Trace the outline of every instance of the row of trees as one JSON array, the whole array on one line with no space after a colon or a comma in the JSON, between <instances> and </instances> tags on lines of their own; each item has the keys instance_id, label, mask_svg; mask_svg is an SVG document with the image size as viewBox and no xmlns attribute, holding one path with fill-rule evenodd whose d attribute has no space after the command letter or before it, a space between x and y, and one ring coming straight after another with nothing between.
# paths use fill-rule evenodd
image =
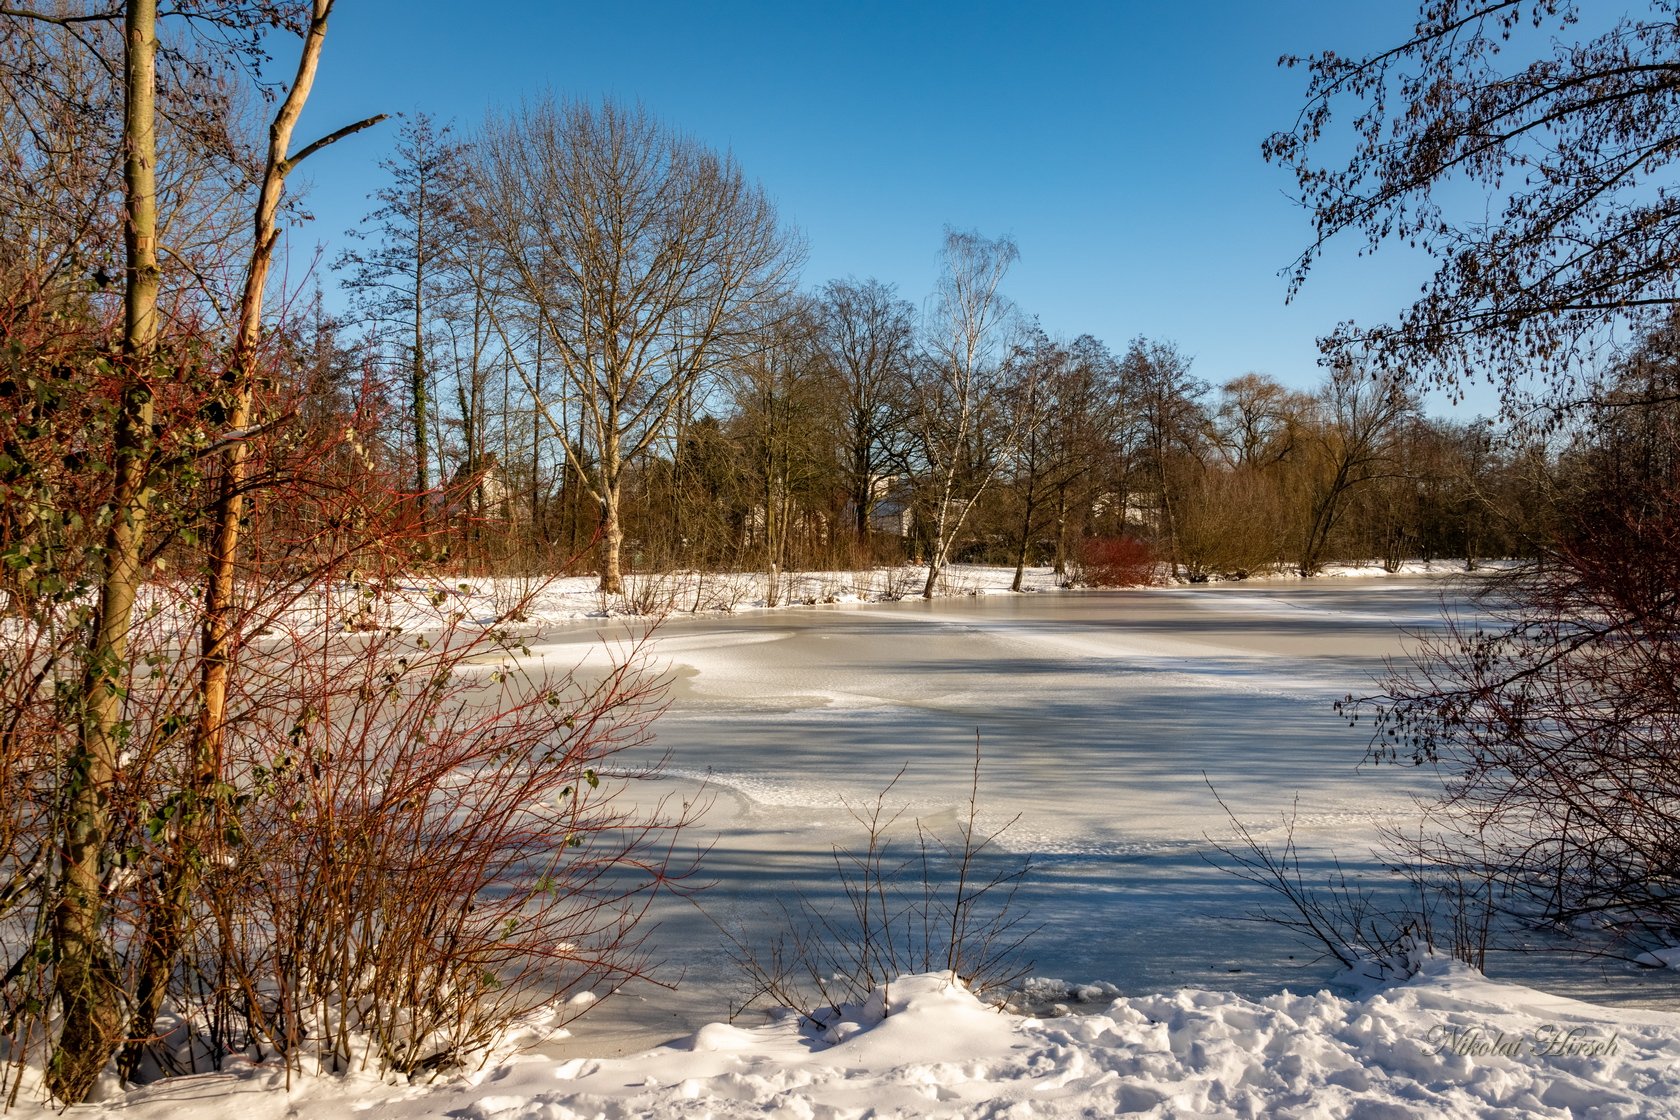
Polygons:
<instances>
[{"instance_id":1,"label":"row of trees","mask_svg":"<svg viewBox=\"0 0 1680 1120\"><path fill-rule=\"evenodd\" d=\"M350 346L343 327L326 343L387 370L387 460L422 495L451 478L468 490L427 508L471 515L437 530L440 549L468 549L476 561L540 565L593 553L605 590L616 590L626 564L644 568L835 566L917 557L928 565L927 589L950 558L1069 567L1087 536L1141 536L1190 579L1285 565L1311 574L1330 558L1509 554L1529 548L1545 456L1496 451L1487 429L1427 419L1398 379L1348 363L1308 394L1251 373L1212 390L1175 346L1139 338L1117 355L1096 338L1051 339L1003 294L1014 243L947 230L938 287L921 311L880 280L837 279L806 293L794 288L799 243L735 165L633 108L542 100L490 120L469 143L420 114L404 124L377 207L338 270L369 333Z\"/></svg>"}]
</instances>

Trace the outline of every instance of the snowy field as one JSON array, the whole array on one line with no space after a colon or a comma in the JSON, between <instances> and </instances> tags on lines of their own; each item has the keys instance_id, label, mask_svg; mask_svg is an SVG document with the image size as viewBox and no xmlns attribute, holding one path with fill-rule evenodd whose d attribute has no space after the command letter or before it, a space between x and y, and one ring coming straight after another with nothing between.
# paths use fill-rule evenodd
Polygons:
<instances>
[{"instance_id":1,"label":"snowy field","mask_svg":"<svg viewBox=\"0 0 1680 1120\"><path fill-rule=\"evenodd\" d=\"M1332 715L1331 700L1360 690L1405 641L1401 629L1438 626L1443 603L1463 609L1463 591L1439 578L1286 580L1117 592L1056 592L1047 571L1032 574L1038 595L999 594L1011 572L970 568L954 574L949 599L887 603L831 572L777 611L742 595L725 614L669 618L657 631L657 656L673 687L652 751L669 755L666 772L637 795L711 802L690 842L708 849L698 903L664 902L654 946L677 990L628 986L559 1037L455 1081L395 1086L360 1078L282 1082L264 1070L173 1080L75 1114L113 1110L136 1117L382 1117L881 1116L1680 1116L1680 1006L1671 971L1527 956L1490 963L1491 980L1436 959L1413 981L1383 990L1360 990L1274 927L1243 920L1268 898L1208 863L1233 830L1212 791L1261 839L1279 840L1288 812L1310 860L1337 852L1353 874L1382 878L1369 850L1379 824L1403 822L1430 775L1411 769L1361 767L1365 735ZM976 735L982 748L979 819L1033 867L1019 900L1040 930L1027 951L1038 981L1014 1000L1039 1018L999 1013L931 973L892 986L887 1017L860 1010L820 1031L760 1014L721 1024L743 989L725 934L752 945L772 937L793 891L820 902L836 895L832 848L859 840L847 806L867 804L902 770L888 800L931 829L948 829L965 814ZM562 671L644 624L587 590L560 585L527 612L534 656ZM495 620L507 589L458 585L448 608Z\"/></svg>"}]
</instances>

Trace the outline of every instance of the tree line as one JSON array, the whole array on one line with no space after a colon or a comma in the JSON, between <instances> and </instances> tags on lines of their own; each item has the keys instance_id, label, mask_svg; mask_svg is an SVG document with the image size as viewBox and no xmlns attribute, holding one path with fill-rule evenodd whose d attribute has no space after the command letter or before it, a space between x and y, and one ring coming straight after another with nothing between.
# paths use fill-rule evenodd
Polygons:
<instances>
[{"instance_id":1,"label":"tree line","mask_svg":"<svg viewBox=\"0 0 1680 1120\"><path fill-rule=\"evenodd\" d=\"M1543 444L1513 449L1485 425L1427 417L1406 382L1366 363L1338 365L1310 392L1253 372L1211 386L1177 345L1139 337L1117 352L1096 337L1052 338L1007 298L1007 273L1019 250L1009 239L946 229L937 286L920 308L882 280L846 277L799 289L800 241L735 164L632 107L546 98L493 117L470 139L420 113L405 120L367 222L335 264L353 310L297 325L307 352L335 354L336 369L312 373L350 384L367 365L382 370L383 463L426 501L439 556L483 569L580 567L599 570L603 590L617 590L625 568L782 570L921 561L932 581L949 560L1051 566L1074 577L1086 540L1130 538L1146 543L1174 575L1196 580L1282 568L1313 574L1329 560L1508 556L1532 551L1549 460Z\"/></svg>"}]
</instances>

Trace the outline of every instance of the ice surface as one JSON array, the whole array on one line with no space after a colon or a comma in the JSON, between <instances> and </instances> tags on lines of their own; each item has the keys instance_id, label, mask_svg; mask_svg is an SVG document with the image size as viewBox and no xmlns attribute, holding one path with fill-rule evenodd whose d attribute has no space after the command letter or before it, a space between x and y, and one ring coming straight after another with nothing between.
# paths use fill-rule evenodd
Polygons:
<instances>
[{"instance_id":1,"label":"ice surface","mask_svg":"<svg viewBox=\"0 0 1680 1120\"><path fill-rule=\"evenodd\" d=\"M765 939L792 889L820 900L836 894L833 848L860 839L846 806L864 806L904 768L888 801L936 828L950 828L965 811L976 735L982 747L981 826L1010 826L1001 845L1035 861L1021 899L1044 928L1031 944L1036 973L1077 982L1109 982L1128 994L1209 983L1253 996L1330 981L1335 970L1273 927L1244 920L1271 897L1209 865L1213 841L1233 836L1213 789L1262 840L1280 840L1289 813L1310 869L1328 874L1332 849L1350 873L1381 881L1385 874L1368 853L1380 824L1411 819L1414 797L1434 787L1428 770L1364 764L1367 730L1350 727L1330 709L1335 698L1368 691L1385 658L1404 652L1407 632L1441 626L1443 604L1468 612L1466 597L1447 580L1407 579L1275 582L817 607L710 620L669 619L656 640L676 683L672 707L659 723L657 750L671 752L670 771L654 792L710 790L713 805L697 835L708 845L701 916L682 906L667 907L657 942L684 979L678 998L621 999L576 1026L578 1053L588 1049L592 1031L618 1045L651 1043L714 1015L740 987L714 922ZM553 634L544 650L561 659L596 630ZM1610 986L1637 992L1650 972L1627 967ZM1535 976L1533 962L1518 962L1516 976Z\"/></svg>"},{"instance_id":2,"label":"ice surface","mask_svg":"<svg viewBox=\"0 0 1680 1120\"><path fill-rule=\"evenodd\" d=\"M379 1115L393 1120L715 1116L1155 1116L1680 1116L1680 1014L1592 1005L1484 978L1437 959L1409 984L1369 993L1321 990L1336 974L1271 927L1241 920L1263 897L1206 863L1211 841L1231 835L1209 783L1252 830L1274 840L1291 805L1310 868L1335 849L1354 874L1383 874L1363 853L1378 821L1403 819L1431 776L1417 769L1361 766L1366 735L1331 714L1332 699L1358 690L1406 641L1398 627L1438 626L1442 581L1404 579L1217 585L1208 587L830 606L666 622L656 640L674 692L651 753L670 751L670 769L635 795L711 796L713 805L691 842L710 846L701 905L665 902L656 942L679 989L628 988L571 1026L572 1036L442 1085L387 1085L368 1077L284 1080L262 1069L175 1080L130 1094L118 1107L133 1120ZM819 900L835 892L831 846L857 838L846 807L864 804L905 768L889 799L937 830L964 814L976 733L984 754L979 813L988 828L1019 818L1004 836L1009 851L1036 859L1022 899L1043 929L1033 946L1037 964L1015 1002L1050 1018L1021 1018L992 1011L940 975L912 976L817 1032L788 1017L762 1025L717 1023L739 986L718 927L749 940L770 933L779 901L797 889ZM536 656L560 669L603 664L597 637L622 638L617 619L574 622L542 637ZM1603 963L1605 990L1672 992L1672 971ZM1549 979L1582 991L1580 966Z\"/></svg>"}]
</instances>

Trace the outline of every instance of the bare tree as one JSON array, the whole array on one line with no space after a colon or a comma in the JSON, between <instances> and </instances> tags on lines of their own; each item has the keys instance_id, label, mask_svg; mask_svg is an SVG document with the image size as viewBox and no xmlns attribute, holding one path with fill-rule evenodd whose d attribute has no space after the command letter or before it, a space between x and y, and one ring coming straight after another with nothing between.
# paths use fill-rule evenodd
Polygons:
<instances>
[{"instance_id":1,"label":"bare tree","mask_svg":"<svg viewBox=\"0 0 1680 1120\"><path fill-rule=\"evenodd\" d=\"M790 562L795 529L802 513L809 513L820 481L831 476L835 387L823 383L827 369L819 344L815 310L801 300L792 310L774 309L761 346L738 363L730 380L736 410L733 427L754 487L753 535L762 539L767 604L776 605L780 599L779 578Z\"/></svg>"},{"instance_id":2,"label":"bare tree","mask_svg":"<svg viewBox=\"0 0 1680 1120\"><path fill-rule=\"evenodd\" d=\"M123 682L136 599L143 574L141 562L146 518L151 504L152 376L159 338L156 162L157 10L155 0L129 0L122 15L124 46L122 76L124 179L124 324L121 339L123 378L114 443L114 483L98 596L82 682L82 734L67 764L68 805L63 829L60 885L52 922L55 994L62 1006L63 1024L49 1066L47 1086L60 1100L81 1102L120 1043L126 1023L110 951L105 942L102 863L111 826L108 799L120 765Z\"/></svg>"},{"instance_id":3,"label":"bare tree","mask_svg":"<svg viewBox=\"0 0 1680 1120\"><path fill-rule=\"evenodd\" d=\"M1004 275L1020 254L1008 238L988 239L975 232L946 229L943 253L944 271L925 328L925 352L914 373L912 425L921 467L920 501L930 546L923 598L931 598L950 551L970 513L1005 461L1013 436L1002 424L1002 395L1008 382L1007 343L1014 308L999 290Z\"/></svg>"},{"instance_id":4,"label":"bare tree","mask_svg":"<svg viewBox=\"0 0 1680 1120\"><path fill-rule=\"evenodd\" d=\"M842 390L840 461L842 479L854 518L854 530L859 543L868 543L873 509L886 473L902 460L905 419L905 387L914 353L914 311L909 302L898 298L892 286L873 279L860 282L850 279L826 284L820 298L823 349Z\"/></svg>"},{"instance_id":5,"label":"bare tree","mask_svg":"<svg viewBox=\"0 0 1680 1120\"><path fill-rule=\"evenodd\" d=\"M227 430L218 440L220 467L209 518L209 544L200 650L199 708L186 791L201 811L183 824L182 846L159 884L163 903L152 910L135 998L134 1025L140 1038L151 1033L180 950L180 937L202 862L194 846L217 816L212 810L219 789L227 789L225 764L229 686L239 633L236 601L240 546L247 513L249 442L263 425L254 408L267 284L279 233L278 220L287 178L306 159L326 146L384 120L384 114L350 124L293 151L292 136L313 86L335 0L312 0L295 73L268 129L269 142L254 208L251 245L238 312L237 330L223 380L228 385Z\"/></svg>"},{"instance_id":6,"label":"bare tree","mask_svg":"<svg viewBox=\"0 0 1680 1120\"><path fill-rule=\"evenodd\" d=\"M1295 393L1263 374L1249 373L1227 381L1220 389L1220 401L1215 413L1212 433L1215 446L1230 467L1266 467L1283 461L1296 453L1302 420L1312 407L1311 402L1304 394Z\"/></svg>"},{"instance_id":7,"label":"bare tree","mask_svg":"<svg viewBox=\"0 0 1680 1120\"><path fill-rule=\"evenodd\" d=\"M1014 355L1015 374L1004 394L1007 425L1014 434L1009 493L1017 509L1012 590L1021 591L1031 543L1050 517L1055 525L1057 572L1065 570L1070 516L1074 500L1111 451L1117 417L1117 365L1108 350L1092 336L1082 336L1070 344L1055 342L1036 327ZM1082 495L1088 507L1090 494Z\"/></svg>"},{"instance_id":8,"label":"bare tree","mask_svg":"<svg viewBox=\"0 0 1680 1120\"><path fill-rule=\"evenodd\" d=\"M1375 758L1435 766L1445 781L1435 808L1449 860L1496 877L1505 905L1579 935L1593 929L1669 945L1680 917L1680 634L1680 425L1680 350L1659 332L1622 369L1570 456L1563 517L1540 562L1495 585L1484 604L1488 618L1430 639L1382 683L1383 694L1347 704L1349 712L1376 717Z\"/></svg>"},{"instance_id":9,"label":"bare tree","mask_svg":"<svg viewBox=\"0 0 1680 1120\"><path fill-rule=\"evenodd\" d=\"M1462 387L1473 377L1495 377L1509 411L1521 406L1525 380L1541 374L1559 404L1576 397L1609 328L1644 310L1673 306L1680 263L1680 196L1669 186L1680 126L1680 25L1673 0L1655 0L1638 11L1559 0L1427 0L1405 41L1367 54L1333 52L1281 61L1309 70L1308 100L1292 128L1275 134L1263 145L1267 158L1293 171L1317 235L1293 267L1292 289L1299 289L1329 240L1347 234L1373 248L1387 239L1419 245L1437 264L1421 297L1390 326L1347 326L1326 341L1334 349L1357 348L1376 364L1433 374L1442 385Z\"/></svg>"},{"instance_id":10,"label":"bare tree","mask_svg":"<svg viewBox=\"0 0 1680 1120\"><path fill-rule=\"evenodd\" d=\"M228 135L217 112L228 108L215 79L228 65L255 60L268 28L295 25L295 5L231 6L188 3L171 10L188 27L187 46L165 43L160 34L160 12L154 0L129 0L119 7L63 5L48 12L14 8L0 12L9 27L21 24L52 28L88 52L113 78L116 95L95 104L120 104L123 124L110 149L122 162L120 221L124 242L123 296L109 498L102 511L103 537L81 674L77 739L65 761L58 881L50 902L54 994L63 1017L47 1072L47 1087L66 1103L82 1101L121 1041L126 1024L124 998L108 938L104 890L113 822L111 800L122 769L130 640L146 556L146 533L157 485L159 434L153 421L163 347L160 181L160 101L177 126L208 142ZM189 46L194 27L210 28L225 52L202 65ZM41 83L40 72L25 72L23 82Z\"/></svg>"},{"instance_id":11,"label":"bare tree","mask_svg":"<svg viewBox=\"0 0 1680 1120\"><path fill-rule=\"evenodd\" d=\"M1155 495L1158 536L1166 538L1168 559L1175 572L1180 564L1178 501L1187 470L1199 469L1209 424L1201 402L1210 387L1190 373L1191 359L1173 345L1141 338L1134 340L1121 360L1121 377L1127 401L1135 411L1145 468L1150 476L1147 487Z\"/></svg>"},{"instance_id":12,"label":"bare tree","mask_svg":"<svg viewBox=\"0 0 1680 1120\"><path fill-rule=\"evenodd\" d=\"M1079 336L1069 345L1069 363L1058 379L1054 408L1044 435L1049 453L1048 491L1054 516L1055 536L1054 571L1063 576L1074 553L1072 538L1092 525L1099 502L1124 504L1124 477L1127 458L1119 363L1105 344L1089 334Z\"/></svg>"},{"instance_id":13,"label":"bare tree","mask_svg":"<svg viewBox=\"0 0 1680 1120\"><path fill-rule=\"evenodd\" d=\"M407 335L410 424L414 455L414 479L423 521L427 494L433 484L429 412L432 408L427 329L433 303L446 295L447 260L462 240L464 156L448 125L439 126L425 113L415 113L403 123L393 157L380 162L392 181L371 196L380 204L365 220L373 226L369 232L352 234L370 241L368 248L345 251L336 266L349 271L344 285L357 296L366 313L386 325L399 326Z\"/></svg>"},{"instance_id":14,"label":"bare tree","mask_svg":"<svg viewBox=\"0 0 1680 1120\"><path fill-rule=\"evenodd\" d=\"M693 387L731 353L748 347L768 308L789 285L800 254L763 191L748 181L736 164L652 119L641 107L546 100L487 122L476 163L485 235L493 241L502 282L522 303L544 339L545 351L563 370L582 415L582 438L533 395L534 402L601 508L600 581L604 592L621 589L622 499L626 465L653 448ZM517 367L528 389L534 385L529 364L519 355Z\"/></svg>"},{"instance_id":15,"label":"bare tree","mask_svg":"<svg viewBox=\"0 0 1680 1120\"><path fill-rule=\"evenodd\" d=\"M1331 536L1346 509L1349 495L1395 470L1392 441L1401 423L1415 412L1415 403L1392 375L1374 375L1345 364L1333 370L1319 397L1320 415L1308 440L1306 519L1297 564L1303 576L1318 572Z\"/></svg>"}]
</instances>

